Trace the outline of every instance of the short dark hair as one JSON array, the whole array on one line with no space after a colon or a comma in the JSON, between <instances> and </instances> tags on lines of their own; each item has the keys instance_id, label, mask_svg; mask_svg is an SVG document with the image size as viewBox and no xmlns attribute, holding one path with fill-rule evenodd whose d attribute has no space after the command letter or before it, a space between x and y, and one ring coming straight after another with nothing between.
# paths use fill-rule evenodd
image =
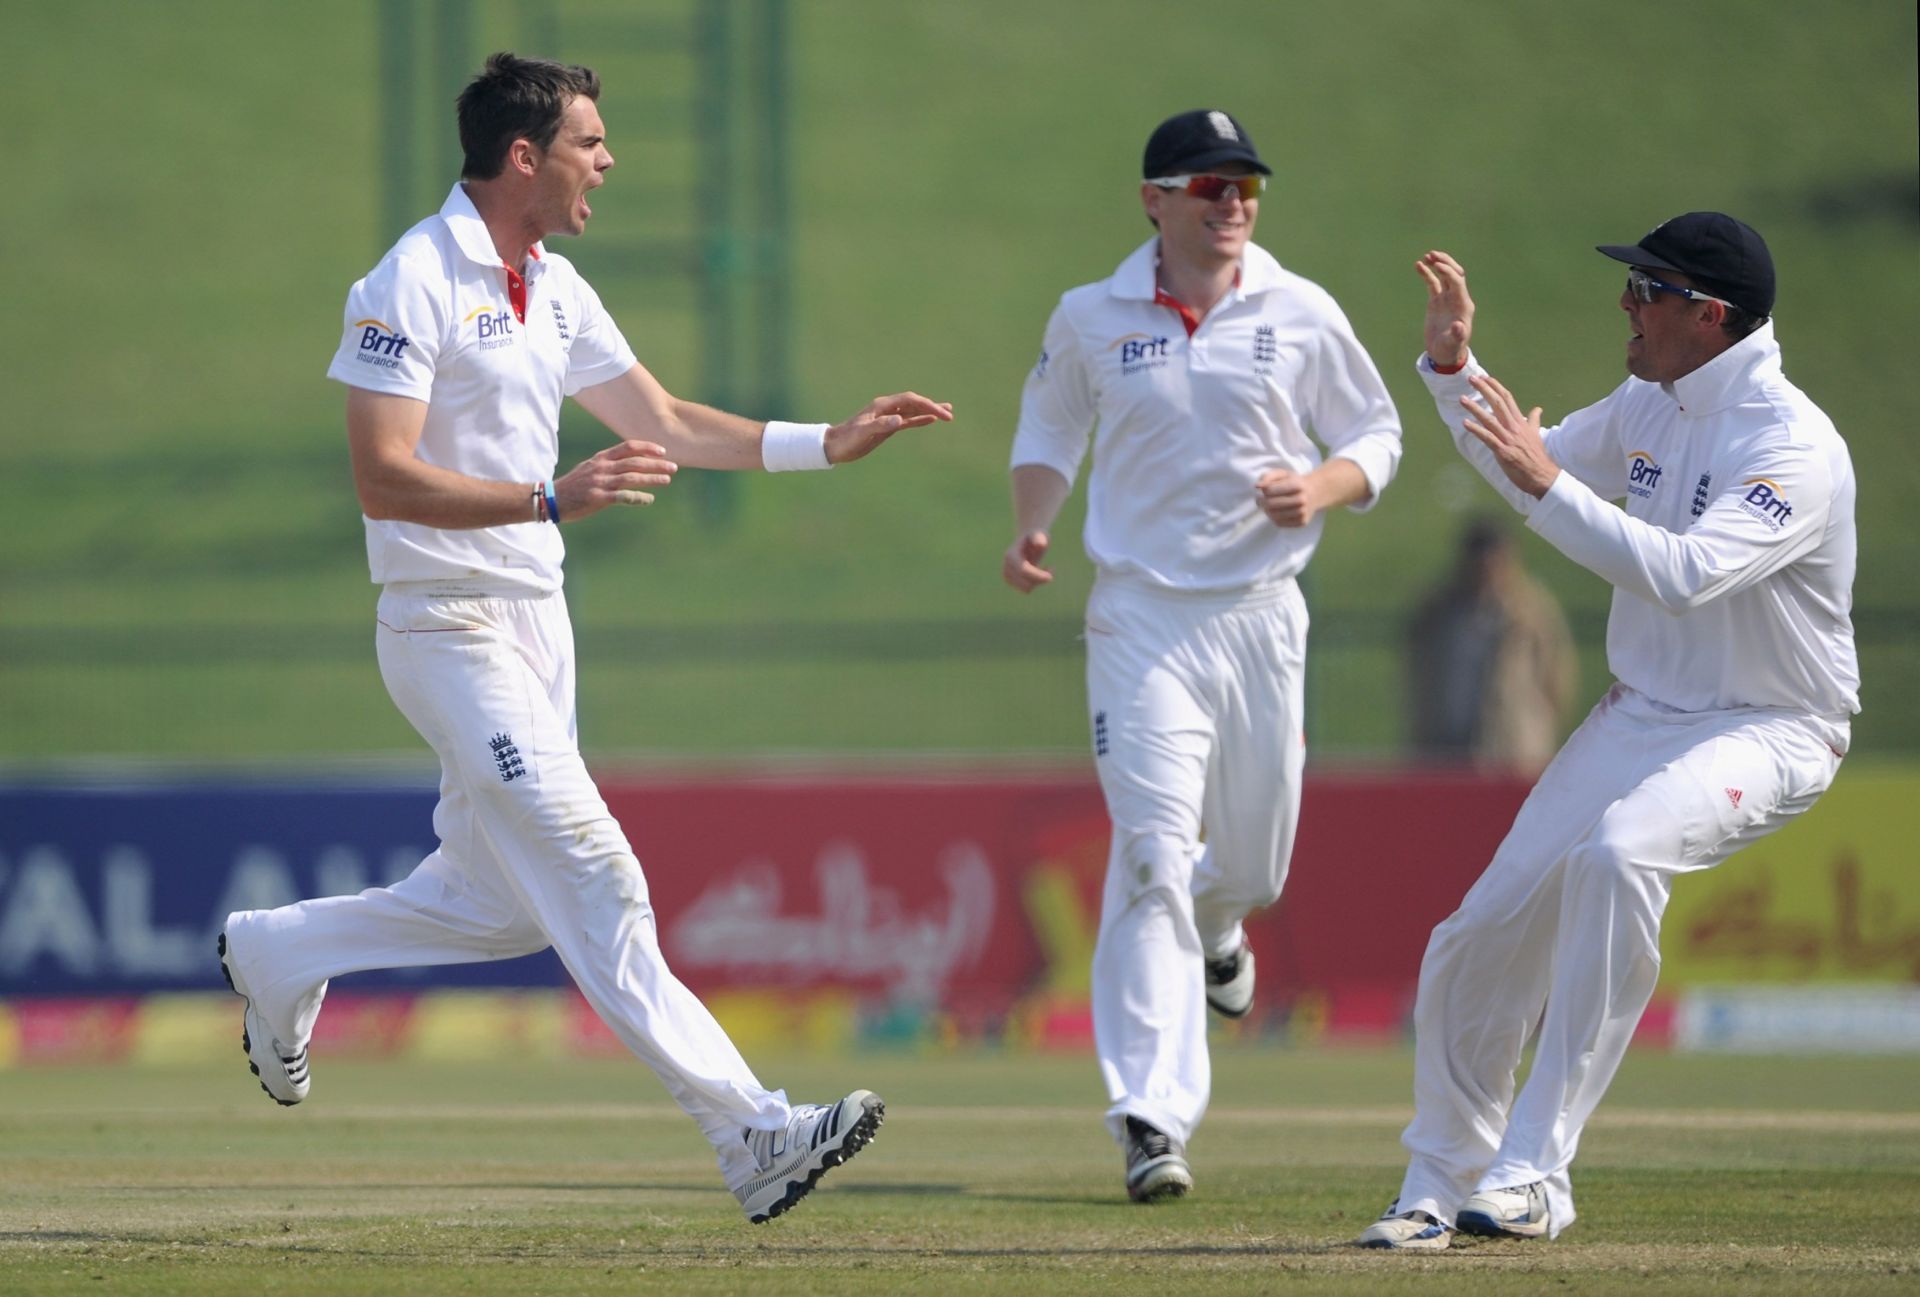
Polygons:
<instances>
[{"instance_id":1,"label":"short dark hair","mask_svg":"<svg viewBox=\"0 0 1920 1297\"><path fill-rule=\"evenodd\" d=\"M1765 315L1759 315L1738 306L1727 306L1719 328L1732 339L1737 341L1750 335L1767 322L1770 317Z\"/></svg>"},{"instance_id":2,"label":"short dark hair","mask_svg":"<svg viewBox=\"0 0 1920 1297\"><path fill-rule=\"evenodd\" d=\"M457 101L458 130L464 154L462 178L482 180L496 178L504 168L508 151L516 139L526 138L544 151L552 144L570 102L580 95L597 102L601 82L590 68L543 59L523 59L507 51L490 55L483 69L462 90Z\"/></svg>"}]
</instances>

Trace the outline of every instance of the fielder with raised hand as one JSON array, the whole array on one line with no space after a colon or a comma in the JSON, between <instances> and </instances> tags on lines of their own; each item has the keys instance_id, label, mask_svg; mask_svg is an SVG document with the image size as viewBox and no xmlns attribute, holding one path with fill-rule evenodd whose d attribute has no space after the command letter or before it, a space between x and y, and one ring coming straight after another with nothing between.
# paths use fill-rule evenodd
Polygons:
<instances>
[{"instance_id":1,"label":"fielder with raised hand","mask_svg":"<svg viewBox=\"0 0 1920 1297\"><path fill-rule=\"evenodd\" d=\"M866 1089L828 1105L796 1104L762 1086L708 1010L666 968L642 867L590 779L577 747L573 646L562 586L560 529L614 504L647 505L680 467L818 469L863 457L897 431L951 419L951 407L908 392L879 398L841 425L763 424L673 398L639 363L590 286L541 240L585 232L589 198L613 164L596 104L601 85L590 69L497 53L461 93L457 111L465 168L438 214L413 227L348 295L344 335L328 374L348 387L346 422L373 579L380 586L376 637L381 674L395 703L441 758L443 777L433 824L441 846L393 887L228 916L218 947L230 985L246 999L243 1044L266 1092L285 1106L308 1096L308 1044L330 978L357 970L503 959L554 947L588 1001L626 1047L652 1068L713 1144L723 1176L751 1221L778 1216L875 1135L884 1104ZM560 405L570 395L618 436L617 444L555 477Z\"/></svg>"},{"instance_id":2,"label":"fielder with raised hand","mask_svg":"<svg viewBox=\"0 0 1920 1297\"><path fill-rule=\"evenodd\" d=\"M1675 875L1711 867L1808 809L1835 778L1858 706L1858 672L1849 612L1855 564L1854 477L1845 445L1827 417L1784 376L1771 322L1776 280L1768 247L1753 229L1722 213L1692 212L1665 222L1636 244L1598 248L1630 268L1620 304L1630 320L1626 383L1550 430L1469 352L1474 310L1463 268L1445 252L1428 252L1417 265L1428 292L1422 374L1460 450L1543 538L1615 586L1607 636L1614 684L1544 772L1486 871L1429 941L1416 1003L1415 1119L1402 1137L1412 1159L1395 1203L1356 1240L1363 1246L1428 1250L1448 1247L1453 1230L1511 1238L1556 1235L1575 1219L1569 1171L1582 1129L1612 1079L1657 981L1659 925ZM1537 1024L1537 1049L1526 1085L1514 1096L1516 1068Z\"/></svg>"},{"instance_id":3,"label":"fielder with raised hand","mask_svg":"<svg viewBox=\"0 0 1920 1297\"><path fill-rule=\"evenodd\" d=\"M1004 580L1025 593L1047 583L1048 531L1093 440L1085 546L1099 573L1085 617L1091 741L1113 831L1091 985L1097 1050L1110 1101L1106 1122L1126 1156L1126 1190L1136 1202L1180 1196L1194 1183L1184 1150L1209 1101L1208 1010L1241 1017L1253 1003L1255 967L1241 920L1280 897L1294 841L1304 760L1303 671L1308 616L1296 579L1315 550L1327 511L1370 508L1394 475L1400 457L1400 425L1381 378L1333 298L1250 242L1269 171L1239 123L1222 111L1189 111L1162 122L1146 144L1140 199L1157 232L1107 279L1066 292L1048 325L1040 358L1027 382L1011 459L1016 535L1002 558Z\"/></svg>"}]
</instances>

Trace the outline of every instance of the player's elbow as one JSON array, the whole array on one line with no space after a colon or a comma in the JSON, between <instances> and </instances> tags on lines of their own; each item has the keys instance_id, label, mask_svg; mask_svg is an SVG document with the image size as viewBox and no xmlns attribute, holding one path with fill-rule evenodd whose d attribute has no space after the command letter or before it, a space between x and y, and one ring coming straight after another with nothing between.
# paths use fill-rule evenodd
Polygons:
<instances>
[{"instance_id":1,"label":"player's elbow","mask_svg":"<svg viewBox=\"0 0 1920 1297\"><path fill-rule=\"evenodd\" d=\"M1654 602L1664 611L1676 616L1687 614L1707 605L1719 597L1723 588L1717 583L1703 580L1698 582L1673 583L1655 587L1651 593Z\"/></svg>"},{"instance_id":2,"label":"player's elbow","mask_svg":"<svg viewBox=\"0 0 1920 1297\"><path fill-rule=\"evenodd\" d=\"M407 521L407 503L410 497L405 481L397 474L370 467L355 473L356 494L363 514L371 521Z\"/></svg>"},{"instance_id":3,"label":"player's elbow","mask_svg":"<svg viewBox=\"0 0 1920 1297\"><path fill-rule=\"evenodd\" d=\"M363 491L359 493L360 506L364 516L373 521L405 521L397 507L376 494Z\"/></svg>"},{"instance_id":4,"label":"player's elbow","mask_svg":"<svg viewBox=\"0 0 1920 1297\"><path fill-rule=\"evenodd\" d=\"M1641 566L1642 594L1671 615L1682 615L1697 610L1722 597L1732 588L1734 573L1715 561L1711 551L1683 542L1662 561Z\"/></svg>"}]
</instances>

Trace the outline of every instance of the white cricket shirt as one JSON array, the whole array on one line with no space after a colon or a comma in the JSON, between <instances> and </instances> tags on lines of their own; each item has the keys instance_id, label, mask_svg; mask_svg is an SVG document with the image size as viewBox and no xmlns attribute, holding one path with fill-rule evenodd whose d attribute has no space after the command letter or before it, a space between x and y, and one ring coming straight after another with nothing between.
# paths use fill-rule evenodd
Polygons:
<instances>
[{"instance_id":1,"label":"white cricket shirt","mask_svg":"<svg viewBox=\"0 0 1920 1297\"><path fill-rule=\"evenodd\" d=\"M1540 501L1513 487L1485 447L1466 430L1458 397L1472 394L1467 379L1486 372L1474 359L1456 375L1436 375L1424 354L1417 365L1463 454L1559 550L1615 585L1607 637L1609 667L1620 681L1669 707L1691 712L1744 707L1782 708L1837 720L1844 750L1844 720L1858 709L1859 675L1849 608L1856 561L1854 474L1845 444L1825 414L1785 378L1771 322L1695 371L1667 385L1630 378L1607 397L1544 432L1546 450L1563 471Z\"/></svg>"},{"instance_id":2,"label":"white cricket shirt","mask_svg":"<svg viewBox=\"0 0 1920 1297\"><path fill-rule=\"evenodd\" d=\"M595 293L566 259L534 245L522 296L512 290L510 274L465 189L456 183L439 213L412 227L348 296L342 340L327 375L350 386L421 400L429 407L417 451L420 460L480 479L532 483L554 477L558 458L558 422L563 397L622 375L637 361ZM371 576L375 583L432 582L479 593L546 592L560 588L564 548L557 525L539 522L460 530L365 518Z\"/></svg>"},{"instance_id":3,"label":"white cricket shirt","mask_svg":"<svg viewBox=\"0 0 1920 1297\"><path fill-rule=\"evenodd\" d=\"M1049 466L1072 482L1092 440L1085 547L1097 568L1172 589L1207 592L1265 586L1296 575L1309 561L1324 525L1318 516L1305 528L1277 528L1258 507L1254 482L1274 467L1307 473L1322 463L1321 447L1358 465L1372 492L1355 510L1368 509L1395 475L1401 452L1400 422L1379 373L1331 296L1253 244L1243 254L1239 281L1188 337L1178 312L1155 301L1158 241L1154 238L1130 255L1111 278L1064 293L1047 327L1043 350L1026 383L1011 463Z\"/></svg>"}]
</instances>

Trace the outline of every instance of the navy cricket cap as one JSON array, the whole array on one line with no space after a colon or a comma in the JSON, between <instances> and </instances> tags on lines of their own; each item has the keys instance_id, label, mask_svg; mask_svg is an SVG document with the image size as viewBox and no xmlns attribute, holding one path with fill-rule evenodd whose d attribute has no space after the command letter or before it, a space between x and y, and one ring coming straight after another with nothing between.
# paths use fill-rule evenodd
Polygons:
<instances>
[{"instance_id":1,"label":"navy cricket cap","mask_svg":"<svg viewBox=\"0 0 1920 1297\"><path fill-rule=\"evenodd\" d=\"M1630 265L1681 272L1706 291L1726 299L1757 316L1770 316L1775 300L1775 273L1769 250L1760 235L1749 226L1725 214L1714 212L1690 212L1662 223L1634 245L1598 245L1596 251Z\"/></svg>"},{"instance_id":2,"label":"navy cricket cap","mask_svg":"<svg viewBox=\"0 0 1920 1297\"><path fill-rule=\"evenodd\" d=\"M1143 162L1143 179L1204 172L1227 162L1243 162L1261 175L1272 175L1271 169L1261 161L1249 136L1236 120L1221 110L1193 110L1166 119L1154 131L1147 142Z\"/></svg>"}]
</instances>

